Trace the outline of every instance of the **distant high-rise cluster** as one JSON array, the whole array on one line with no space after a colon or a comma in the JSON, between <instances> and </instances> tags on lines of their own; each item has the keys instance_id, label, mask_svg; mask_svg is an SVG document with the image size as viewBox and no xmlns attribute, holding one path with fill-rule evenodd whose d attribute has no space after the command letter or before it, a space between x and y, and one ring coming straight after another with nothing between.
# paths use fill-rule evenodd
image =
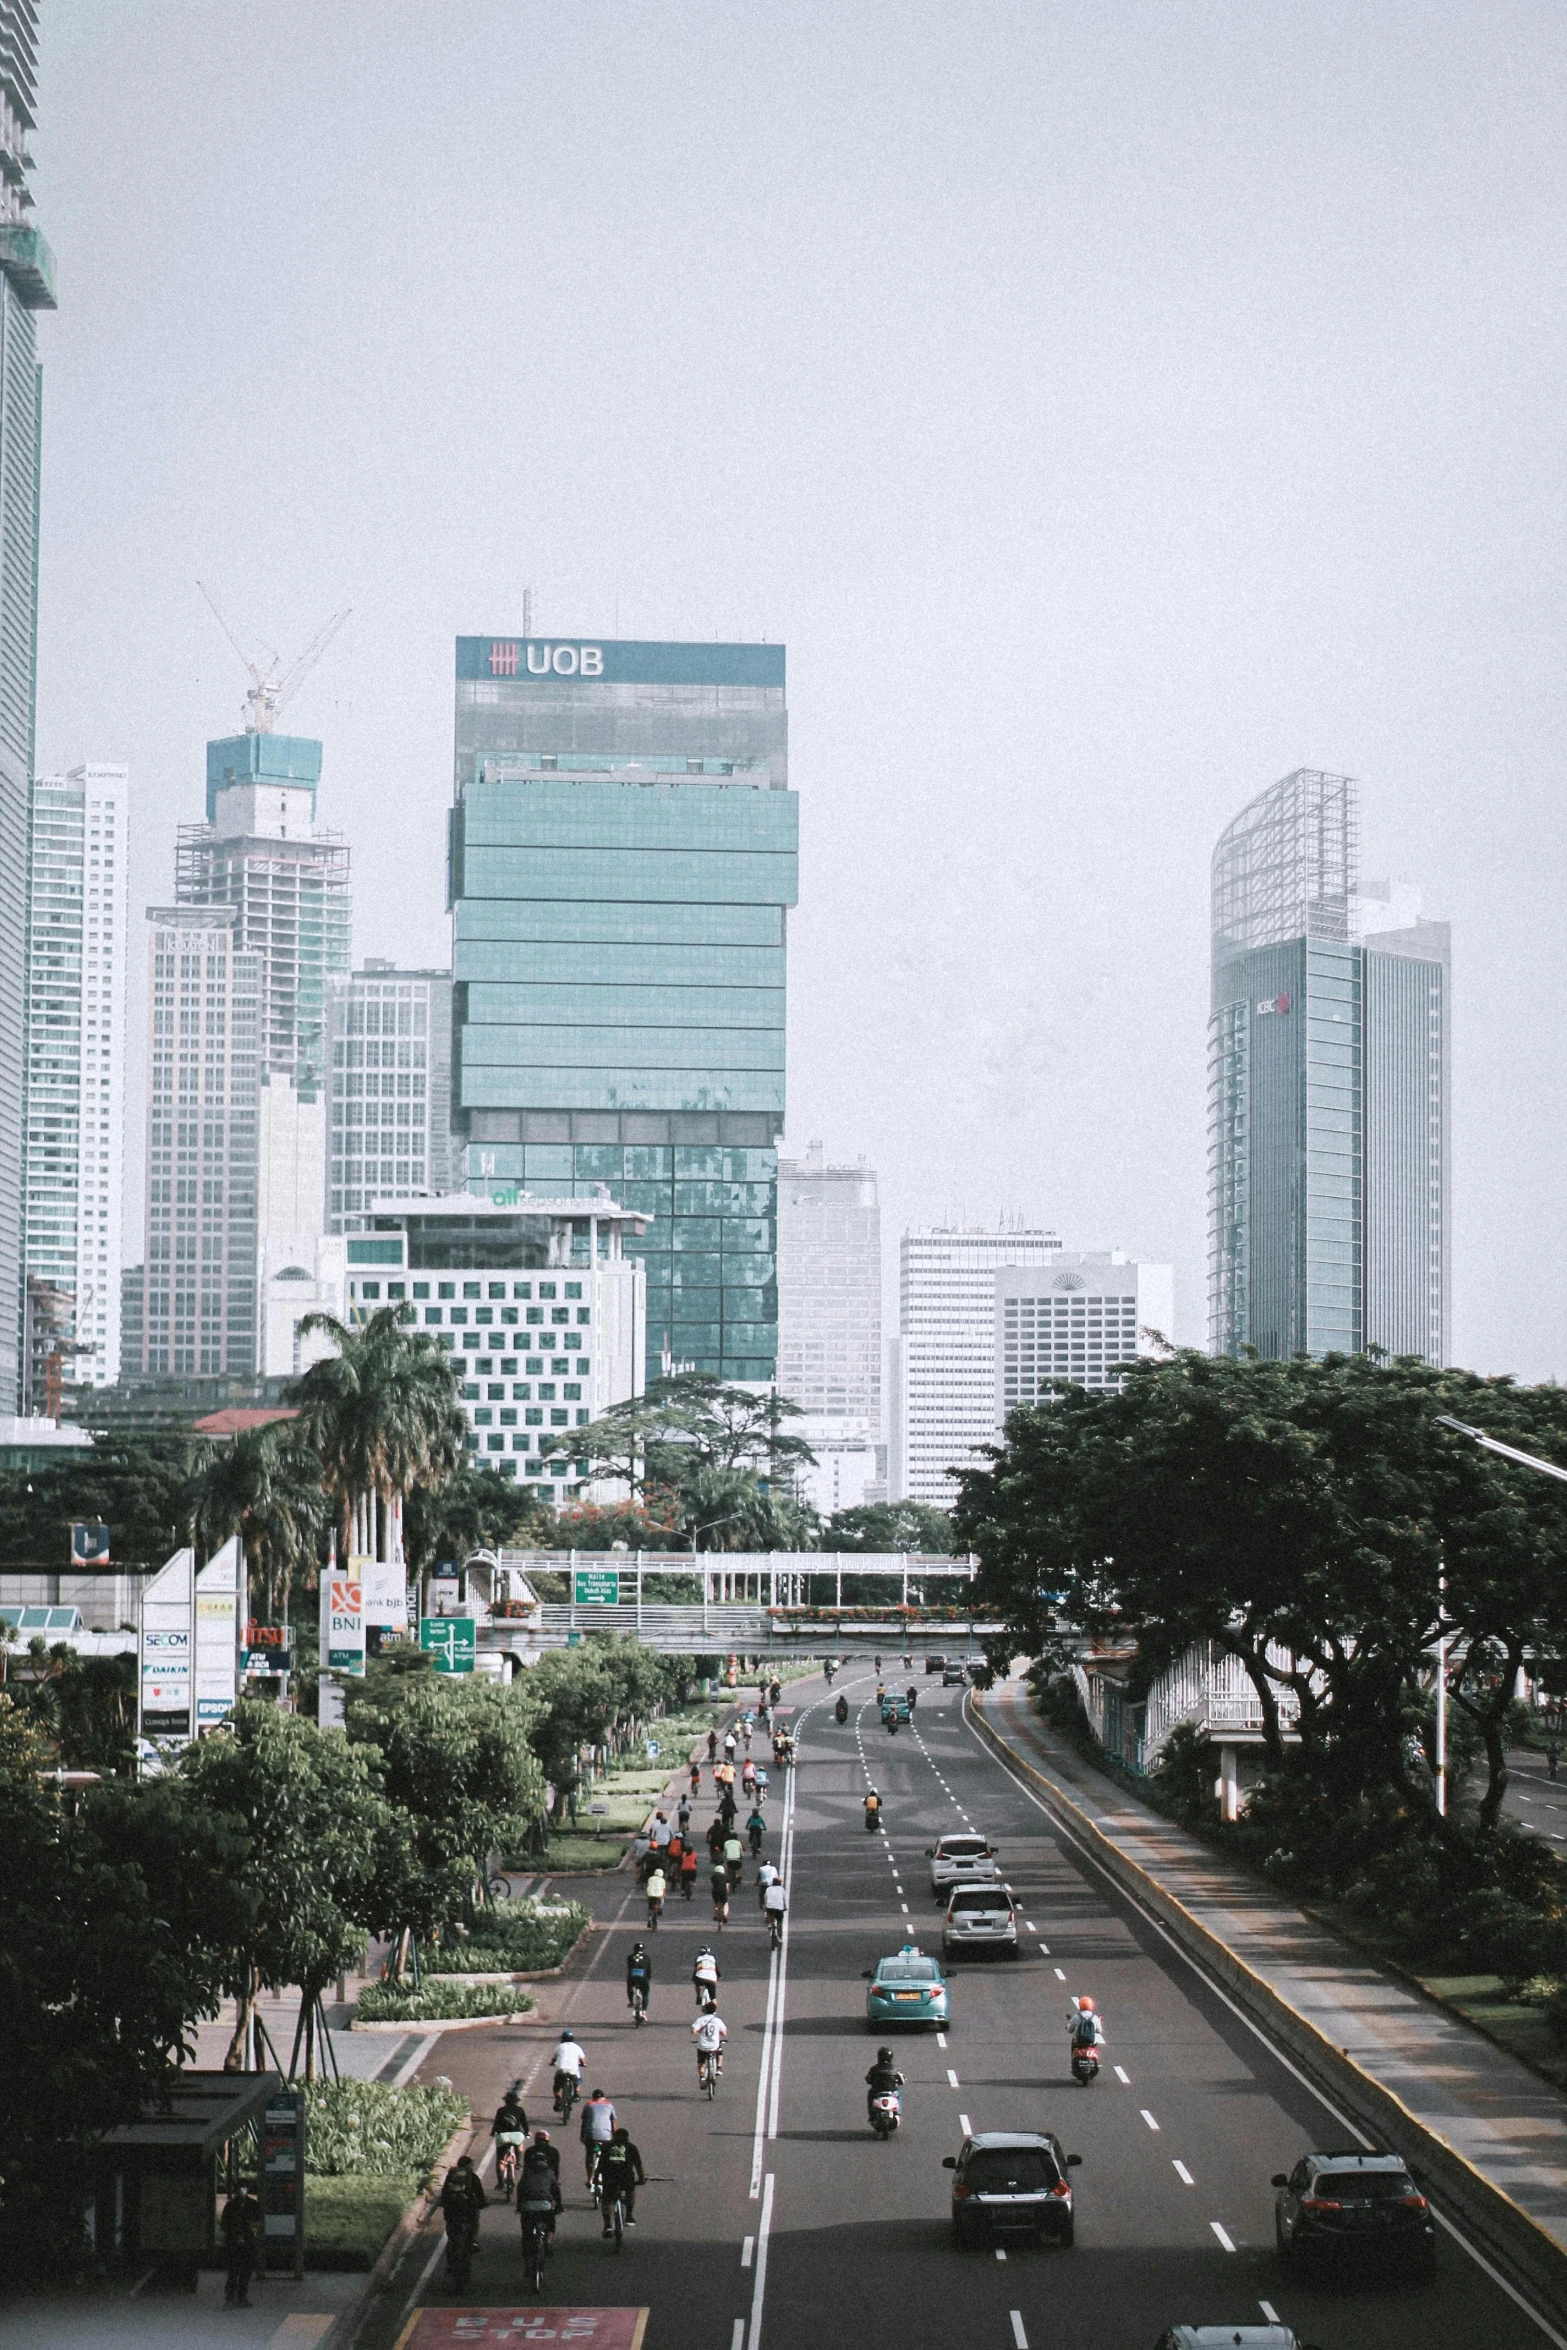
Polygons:
<instances>
[{"instance_id":1,"label":"distant high-rise cluster","mask_svg":"<svg viewBox=\"0 0 1567 2350\"><path fill-rule=\"evenodd\" d=\"M1451 963L1449 926L1423 918L1417 893L1405 886L1366 892L1359 882L1358 788L1351 777L1298 769L1252 801L1222 834L1212 861L1212 1008L1209 1026L1209 1313L1212 1350L1275 1358L1377 1347L1439 1363L1446 1360L1450 1253L1448 1099Z\"/></svg>"}]
</instances>

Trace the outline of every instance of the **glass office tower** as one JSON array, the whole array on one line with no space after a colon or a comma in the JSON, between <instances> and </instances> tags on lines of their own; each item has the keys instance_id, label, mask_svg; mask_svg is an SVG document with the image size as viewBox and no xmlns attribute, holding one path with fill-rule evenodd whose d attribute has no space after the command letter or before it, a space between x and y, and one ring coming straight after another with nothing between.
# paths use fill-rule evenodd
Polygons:
<instances>
[{"instance_id":1,"label":"glass office tower","mask_svg":"<svg viewBox=\"0 0 1567 2350\"><path fill-rule=\"evenodd\" d=\"M762 645L556 641L488 637L457 640L455 804L450 824L449 899L454 919L453 1118L474 1190L591 1196L601 1188L651 1221L633 1247L647 1262L647 1374L689 1367L748 1383L773 1380L777 1366L776 1147L785 1107L785 924L797 896L797 804L787 780L784 649Z\"/></svg>"},{"instance_id":2,"label":"glass office tower","mask_svg":"<svg viewBox=\"0 0 1567 2350\"><path fill-rule=\"evenodd\" d=\"M1353 778L1299 769L1251 802L1221 835L1212 864L1212 1008L1209 1027L1210 1344L1217 1354L1253 1348L1265 1358L1378 1348L1440 1362L1446 1357L1450 1251L1448 1111L1450 940L1448 925L1422 920L1417 895L1406 888L1362 892L1358 878L1358 802Z\"/></svg>"}]
</instances>

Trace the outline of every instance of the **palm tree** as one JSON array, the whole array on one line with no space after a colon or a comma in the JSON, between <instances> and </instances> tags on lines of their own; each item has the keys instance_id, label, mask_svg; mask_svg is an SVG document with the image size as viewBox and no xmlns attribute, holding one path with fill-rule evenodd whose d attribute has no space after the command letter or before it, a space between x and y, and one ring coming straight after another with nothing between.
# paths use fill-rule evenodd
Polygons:
<instances>
[{"instance_id":1,"label":"palm tree","mask_svg":"<svg viewBox=\"0 0 1567 2350\"><path fill-rule=\"evenodd\" d=\"M437 1487L459 1467L465 1456L466 1420L458 1401L454 1371L434 1340L410 1329L402 1319L406 1308L378 1307L363 1325L351 1328L328 1314L311 1314L301 1324L302 1332L323 1331L338 1352L313 1363L289 1393L300 1408L295 1427L319 1460L322 1477L335 1506L340 1555L392 1556L400 1531L402 1499L416 1483Z\"/></svg>"},{"instance_id":2,"label":"palm tree","mask_svg":"<svg viewBox=\"0 0 1567 2350\"><path fill-rule=\"evenodd\" d=\"M237 1533L242 1541L251 1589L264 1596L265 1620L275 1621L280 1597L295 1570L314 1557L328 1516L319 1460L297 1441L297 1422L287 1421L244 1432L210 1451L195 1469L188 1504L192 1539L210 1551Z\"/></svg>"}]
</instances>

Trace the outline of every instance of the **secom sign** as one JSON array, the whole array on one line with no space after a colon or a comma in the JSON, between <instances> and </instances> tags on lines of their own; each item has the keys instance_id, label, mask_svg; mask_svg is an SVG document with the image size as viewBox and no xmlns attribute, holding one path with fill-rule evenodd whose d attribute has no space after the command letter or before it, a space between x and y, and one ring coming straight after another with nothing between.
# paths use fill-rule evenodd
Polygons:
<instances>
[{"instance_id":1,"label":"secom sign","mask_svg":"<svg viewBox=\"0 0 1567 2350\"><path fill-rule=\"evenodd\" d=\"M524 645L506 639L491 642L489 657L490 673L495 676L515 676L521 673L520 660L525 656L527 674L602 677L605 668L602 646L528 642Z\"/></svg>"}]
</instances>

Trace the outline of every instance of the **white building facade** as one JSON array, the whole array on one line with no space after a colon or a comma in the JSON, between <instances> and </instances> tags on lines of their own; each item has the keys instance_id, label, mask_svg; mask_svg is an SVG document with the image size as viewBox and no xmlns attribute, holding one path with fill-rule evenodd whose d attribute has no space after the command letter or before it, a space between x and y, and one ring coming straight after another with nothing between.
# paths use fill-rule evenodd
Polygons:
<instances>
[{"instance_id":1,"label":"white building facade","mask_svg":"<svg viewBox=\"0 0 1567 2350\"><path fill-rule=\"evenodd\" d=\"M452 976L448 971L400 969L390 962L367 958L359 970L331 978L327 994L327 1058L330 1075L326 1230L336 1233L363 1229L372 1201L395 1194L446 1194L459 1182L451 1135Z\"/></svg>"},{"instance_id":2,"label":"white building facade","mask_svg":"<svg viewBox=\"0 0 1567 2350\"><path fill-rule=\"evenodd\" d=\"M648 1219L599 1196L554 1200L516 1193L500 1199L464 1194L420 1201L379 1199L372 1203L365 1232L345 1236L348 1319L357 1324L385 1305L406 1306L419 1327L457 1361L471 1457L503 1477L528 1479L553 1504L593 1497L587 1465L553 1449L567 1433L643 1390L646 1341L646 1278L642 1261L624 1254L623 1240L640 1236Z\"/></svg>"},{"instance_id":3,"label":"white building facade","mask_svg":"<svg viewBox=\"0 0 1567 2350\"><path fill-rule=\"evenodd\" d=\"M798 1479L799 1492L824 1516L886 1496L882 1393L881 1229L875 1172L862 1161L852 1166L827 1164L822 1143L813 1141L802 1159L780 1158L778 1172L779 1393L805 1415L790 1428L810 1441L818 1461Z\"/></svg>"},{"instance_id":4,"label":"white building facade","mask_svg":"<svg viewBox=\"0 0 1567 2350\"><path fill-rule=\"evenodd\" d=\"M121 765L86 764L65 775L33 779L29 858L26 1016L26 1110L23 1171L24 1263L29 1283L56 1292L62 1300L64 1376L76 1383L103 1387L119 1378L128 934L128 773ZM42 1409L42 1397L28 1393L28 1409Z\"/></svg>"},{"instance_id":5,"label":"white building facade","mask_svg":"<svg viewBox=\"0 0 1567 2350\"><path fill-rule=\"evenodd\" d=\"M949 1508L957 1496L950 1472L979 1464L977 1449L994 1441L997 1422L995 1326L997 1273L1005 1267L1043 1265L1055 1261L1063 1251L1059 1233L1046 1229L988 1231L933 1227L906 1231L900 1245L899 1328L891 1347L890 1498Z\"/></svg>"},{"instance_id":6,"label":"white building facade","mask_svg":"<svg viewBox=\"0 0 1567 2350\"><path fill-rule=\"evenodd\" d=\"M1001 1266L994 1275L995 1434L999 1435L1007 1413L1048 1393L1052 1383L1064 1380L1100 1393L1118 1389L1123 1382L1125 1365L1138 1355L1156 1354L1171 1337L1173 1321L1173 1271L1169 1265L1134 1262L1120 1252L1063 1252L1047 1265Z\"/></svg>"}]
</instances>

